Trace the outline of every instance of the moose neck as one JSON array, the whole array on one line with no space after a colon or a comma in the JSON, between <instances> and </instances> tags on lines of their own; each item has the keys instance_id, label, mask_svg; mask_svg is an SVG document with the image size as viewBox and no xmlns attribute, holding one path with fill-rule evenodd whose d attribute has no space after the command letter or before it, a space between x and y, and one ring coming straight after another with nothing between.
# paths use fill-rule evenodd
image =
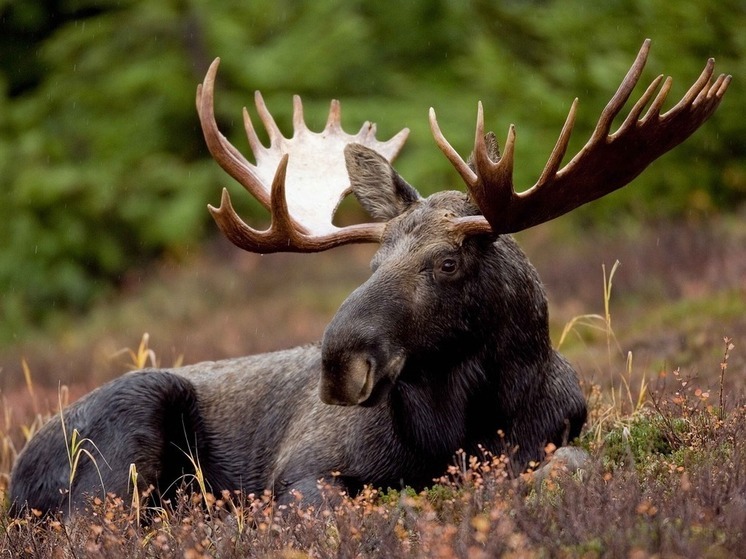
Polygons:
<instances>
[{"instance_id":1,"label":"moose neck","mask_svg":"<svg viewBox=\"0 0 746 559\"><path fill-rule=\"evenodd\" d=\"M490 300L478 315L480 328L456 343L409 356L405 366L390 392L388 400L401 434L422 449L437 454L452 454L454 448L468 448L478 440L494 437L499 429L510 432L512 419L520 408L531 404L536 390L541 390L539 379L550 365L553 353L549 336L546 298L536 272L519 250L518 265L508 270L510 277L501 277L500 290L506 290L506 281L516 293ZM517 248L511 238L497 241L512 250Z\"/></svg>"},{"instance_id":2,"label":"moose neck","mask_svg":"<svg viewBox=\"0 0 746 559\"><path fill-rule=\"evenodd\" d=\"M486 349L482 352L455 363L434 354L427 359L410 361L389 393L387 403L399 428L400 435L427 453L451 455L454 448L468 448L477 441L494 437L499 429L509 434L517 408L531 404L537 376L548 364L548 360L506 358L497 351Z\"/></svg>"}]
</instances>

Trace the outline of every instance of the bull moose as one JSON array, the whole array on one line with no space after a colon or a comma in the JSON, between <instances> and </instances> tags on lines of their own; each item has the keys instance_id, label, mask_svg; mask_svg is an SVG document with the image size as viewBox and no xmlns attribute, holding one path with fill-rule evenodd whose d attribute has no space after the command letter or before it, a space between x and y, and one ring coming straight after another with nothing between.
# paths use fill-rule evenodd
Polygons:
<instances>
[{"instance_id":1,"label":"bull moose","mask_svg":"<svg viewBox=\"0 0 746 559\"><path fill-rule=\"evenodd\" d=\"M240 219L224 189L220 208L209 208L220 229L237 247L254 252L317 252L348 243L378 242L370 278L344 301L318 343L271 353L169 369L134 371L101 386L51 419L27 444L14 465L9 494L17 512L28 506L45 512L82 508L87 498L109 492L123 496L132 491L128 470L135 463L140 491L151 485L162 499L199 465L209 490L270 491L282 502L301 495L304 503L319 503L324 498L317 482L322 478L351 493L365 485L423 487L444 472L459 448L472 454L480 449L509 457L511 471L521 472L531 460L542 460L546 444L562 445L579 434L586 418L586 404L573 368L550 344L546 297L537 273L510 234L552 219L628 184L657 158L686 139L715 112L729 84L730 76L713 77L713 59L677 105L661 115L672 78L654 79L614 133L610 128L641 76L650 46L647 39L622 83L602 113L588 143L562 168L576 113L575 99L557 142L536 185L518 194L512 184L515 132L511 125L502 155L493 134L484 132L482 104L478 105L474 150L465 162L443 136L432 108L428 119L437 144L465 182L468 192L442 191L423 199L389 164L406 141L406 128L385 143L375 139L375 126L366 122L355 136L341 129L339 103L333 100L325 130L315 134L306 127L300 97L294 97L293 136L284 138L258 91L254 103L271 140L268 148L261 143L246 109L243 120L256 165L247 160L218 130L213 109L214 86L219 60L214 60L197 92L197 109L208 148L219 165L271 211L271 226L258 232ZM351 191L375 222L337 228L331 221L339 203ZM72 477L68 451L73 432L87 453L81 457Z\"/></svg>"}]
</instances>

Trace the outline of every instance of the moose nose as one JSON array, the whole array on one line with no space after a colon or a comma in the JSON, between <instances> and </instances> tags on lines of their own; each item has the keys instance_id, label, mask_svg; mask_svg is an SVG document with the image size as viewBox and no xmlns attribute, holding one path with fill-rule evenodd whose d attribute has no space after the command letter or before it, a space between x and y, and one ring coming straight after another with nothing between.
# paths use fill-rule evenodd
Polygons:
<instances>
[{"instance_id":1,"label":"moose nose","mask_svg":"<svg viewBox=\"0 0 746 559\"><path fill-rule=\"evenodd\" d=\"M382 382L388 375L399 373L401 360L394 359L399 355L401 342L396 333L405 316L403 305L383 295L396 287L389 276L382 275L380 267L369 280L357 289L345 300L325 331L321 346L322 367L319 393L323 402L341 405L374 405L384 386Z\"/></svg>"},{"instance_id":2,"label":"moose nose","mask_svg":"<svg viewBox=\"0 0 746 559\"><path fill-rule=\"evenodd\" d=\"M365 402L371 394L374 384L374 373L375 365L373 359L360 354L355 354L344 360L342 364L334 364L325 359L324 372L321 377L319 388L319 396L324 403L336 405L356 405Z\"/></svg>"}]
</instances>

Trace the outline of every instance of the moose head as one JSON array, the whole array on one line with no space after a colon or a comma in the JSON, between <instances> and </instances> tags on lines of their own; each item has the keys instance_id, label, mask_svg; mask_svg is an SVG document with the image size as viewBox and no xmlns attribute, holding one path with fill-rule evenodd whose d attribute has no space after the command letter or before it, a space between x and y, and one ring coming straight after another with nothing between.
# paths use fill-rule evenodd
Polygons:
<instances>
[{"instance_id":1,"label":"moose head","mask_svg":"<svg viewBox=\"0 0 746 559\"><path fill-rule=\"evenodd\" d=\"M333 100L325 131L315 135L305 126L300 98L294 97L294 136L284 138L257 91L256 107L270 137L270 148L261 145L246 109L243 122L257 165L249 163L217 129L213 111L213 90L219 59L212 64L197 96L197 106L208 147L217 162L271 212L272 223L266 231L257 231L245 223L233 209L228 192L224 189L220 208L209 207L220 229L238 248L261 253L284 251L315 252L350 243L378 242L381 246L372 262L373 275L346 300L324 333L320 396L324 402L343 405L375 403L398 378L408 361L426 358L429 349L446 346L455 360L485 344L482 333L489 329L489 339L513 342L509 350L542 353L548 351L544 311L527 315L520 309L511 316L516 291L533 307L543 307L543 294L532 268L520 264L525 257L504 236L546 222L627 185L656 159L689 137L717 108L729 84L730 76L721 75L713 80L714 61L710 59L698 79L673 109L660 113L673 80L659 76L653 80L614 132L611 127L640 79L651 44L646 40L618 89L604 109L587 144L563 167L579 101L575 98L555 146L536 184L518 193L513 186L515 127L510 126L502 155L493 133L485 133L482 103L478 104L474 149L466 162L442 135L434 110L430 108L430 126L436 143L464 181L468 192L445 191L423 199L389 164L407 140L407 128L384 143L375 139L375 125L366 122L355 136L341 130L339 102ZM376 222L339 228L331 223L338 204L351 191ZM497 330L511 328L511 335L495 336ZM496 307L505 313L495 318Z\"/></svg>"}]
</instances>

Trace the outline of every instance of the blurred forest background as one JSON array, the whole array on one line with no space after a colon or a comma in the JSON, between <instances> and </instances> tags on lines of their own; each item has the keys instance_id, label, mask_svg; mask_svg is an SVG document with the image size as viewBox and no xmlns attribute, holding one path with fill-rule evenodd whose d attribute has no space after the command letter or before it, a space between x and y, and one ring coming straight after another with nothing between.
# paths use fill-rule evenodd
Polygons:
<instances>
[{"instance_id":1,"label":"blurred forest background","mask_svg":"<svg viewBox=\"0 0 746 559\"><path fill-rule=\"evenodd\" d=\"M717 58L716 72L730 72L735 79L718 112L695 136L642 175L633 186L581 210L570 218L579 227L619 227L627 215L638 221L665 219L684 220L737 210L746 200L746 121L743 103L746 72L746 1L740 0L697 1L641 0L582 1L578 0L401 0L396 2L251 0L0 0L0 178L4 200L0 206L0 347L18 343L61 313L79 313L119 289L131 270L147 266L155 260L186 258L216 232L205 206L219 201L221 187L229 187L241 212L259 222L266 217L212 161L205 147L194 107L194 91L214 57L222 57L216 92L216 109L221 128L241 150L247 150L240 119L242 105L252 106L252 91L260 89L284 133L290 133L291 94L302 95L311 129L322 128L331 98L341 99L345 129L356 130L364 119L378 122L378 138L387 138L406 125L413 131L396 167L424 193L461 183L434 145L427 126L427 108L435 106L444 132L464 156L472 145L477 99L484 102L487 123L503 142L509 123L517 124L516 185L524 188L534 183L551 149L575 95L581 99L571 152L582 146L646 36L654 41L643 82L662 72L675 78L667 107L677 101L699 74L708 56Z\"/></svg>"}]
</instances>

